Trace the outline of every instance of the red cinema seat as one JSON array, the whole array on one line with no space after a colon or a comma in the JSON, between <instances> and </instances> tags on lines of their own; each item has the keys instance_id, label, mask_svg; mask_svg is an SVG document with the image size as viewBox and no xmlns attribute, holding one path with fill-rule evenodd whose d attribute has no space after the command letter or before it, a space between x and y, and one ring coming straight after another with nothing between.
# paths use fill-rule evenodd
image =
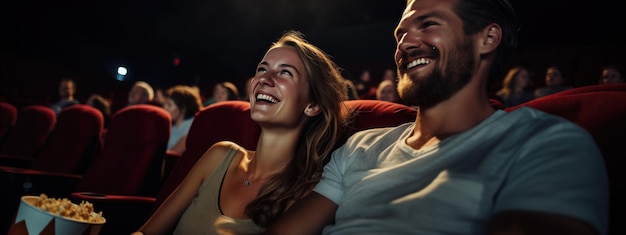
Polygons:
<instances>
[{"instance_id":1,"label":"red cinema seat","mask_svg":"<svg viewBox=\"0 0 626 235\"><path fill-rule=\"evenodd\" d=\"M4 141L13 128L16 123L17 117L17 109L13 104L6 102L1 102L0 100L0 147Z\"/></svg>"},{"instance_id":2,"label":"red cinema seat","mask_svg":"<svg viewBox=\"0 0 626 235\"><path fill-rule=\"evenodd\" d=\"M53 129L56 122L56 114L52 109L47 106L39 105L30 105L22 108L18 112L16 123L12 131L7 137L0 147L0 165L10 165L14 166L13 163L5 163L6 159L14 158L32 160L36 155L45 143Z\"/></svg>"}]
</instances>

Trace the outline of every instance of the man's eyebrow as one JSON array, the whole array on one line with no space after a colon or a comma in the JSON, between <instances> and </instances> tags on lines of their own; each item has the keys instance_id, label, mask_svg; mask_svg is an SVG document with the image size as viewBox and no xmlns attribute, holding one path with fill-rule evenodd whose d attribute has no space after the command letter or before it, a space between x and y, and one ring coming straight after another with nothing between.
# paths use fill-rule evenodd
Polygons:
<instances>
[{"instance_id":1,"label":"man's eyebrow","mask_svg":"<svg viewBox=\"0 0 626 235\"><path fill-rule=\"evenodd\" d=\"M448 17L440 11L433 11L416 17L414 21L423 21L427 19L428 18L435 18L444 20L448 19Z\"/></svg>"},{"instance_id":2,"label":"man's eyebrow","mask_svg":"<svg viewBox=\"0 0 626 235\"><path fill-rule=\"evenodd\" d=\"M447 20L448 18L446 15L439 11L433 11L425 14L414 17L411 21L411 23L418 23L423 21L429 18L434 18L443 20ZM399 26L394 29L394 35L396 38L397 40L398 36L398 31L403 28L398 25Z\"/></svg>"}]
</instances>

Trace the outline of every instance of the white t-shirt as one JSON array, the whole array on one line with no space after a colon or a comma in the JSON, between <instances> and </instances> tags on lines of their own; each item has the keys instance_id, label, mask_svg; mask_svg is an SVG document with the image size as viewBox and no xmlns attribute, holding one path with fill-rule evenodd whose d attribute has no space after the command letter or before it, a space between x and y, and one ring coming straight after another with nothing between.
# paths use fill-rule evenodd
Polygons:
<instances>
[{"instance_id":1,"label":"white t-shirt","mask_svg":"<svg viewBox=\"0 0 626 235\"><path fill-rule=\"evenodd\" d=\"M336 223L325 228L323 234L484 234L486 225L492 215L500 211L516 209L541 211L569 215L586 221L603 234L607 234L608 208L608 180L603 158L592 137L582 128L564 119L533 109L524 107L508 113L500 110L472 129L443 140L433 147L416 150L407 145L405 141L412 131L415 123L408 123L397 127L366 130L353 135L344 145L333 153L330 162L325 166L322 179L314 190L337 204Z\"/></svg>"}]
</instances>

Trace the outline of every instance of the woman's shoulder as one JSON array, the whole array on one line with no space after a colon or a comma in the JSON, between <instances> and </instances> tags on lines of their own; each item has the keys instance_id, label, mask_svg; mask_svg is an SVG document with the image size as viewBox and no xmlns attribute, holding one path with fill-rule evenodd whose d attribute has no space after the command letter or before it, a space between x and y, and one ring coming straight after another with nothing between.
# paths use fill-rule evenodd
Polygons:
<instances>
[{"instance_id":1,"label":"woman's shoulder","mask_svg":"<svg viewBox=\"0 0 626 235\"><path fill-rule=\"evenodd\" d=\"M212 159L222 159L226 156L227 156L230 151L234 151L233 155L239 155L240 153L245 155L248 151L243 147L236 143L231 141L219 141L212 145L207 151L202 158L207 157L208 157Z\"/></svg>"},{"instance_id":2,"label":"woman's shoulder","mask_svg":"<svg viewBox=\"0 0 626 235\"><path fill-rule=\"evenodd\" d=\"M229 151L231 149L233 149L237 151L246 151L246 149L238 144L234 142L230 141L218 141L210 147L209 151L215 151L225 153Z\"/></svg>"},{"instance_id":3,"label":"woman's shoulder","mask_svg":"<svg viewBox=\"0 0 626 235\"><path fill-rule=\"evenodd\" d=\"M221 163L230 151L235 150L233 151L237 151L233 154L236 155L240 152L245 154L247 150L241 146L233 142L229 141L221 141L214 144L204 153L202 157L198 160L197 165L201 165L202 168L211 170Z\"/></svg>"}]
</instances>

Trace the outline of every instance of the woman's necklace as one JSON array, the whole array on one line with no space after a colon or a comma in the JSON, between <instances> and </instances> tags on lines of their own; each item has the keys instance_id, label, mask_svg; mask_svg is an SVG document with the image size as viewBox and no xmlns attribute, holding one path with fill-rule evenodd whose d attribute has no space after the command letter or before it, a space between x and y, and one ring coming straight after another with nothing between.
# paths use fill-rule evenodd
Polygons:
<instances>
[{"instance_id":1,"label":"woman's necklace","mask_svg":"<svg viewBox=\"0 0 626 235\"><path fill-rule=\"evenodd\" d=\"M250 163L248 166L248 171L245 172L245 177L244 186L247 187L250 185L249 174L251 169L250 168Z\"/></svg>"},{"instance_id":2,"label":"woman's necklace","mask_svg":"<svg viewBox=\"0 0 626 235\"><path fill-rule=\"evenodd\" d=\"M250 185L249 175L251 170L252 163L254 159L252 158L253 159L248 158L251 160L249 160L246 168L247 168L245 172L245 175L244 186L247 187Z\"/></svg>"},{"instance_id":3,"label":"woman's necklace","mask_svg":"<svg viewBox=\"0 0 626 235\"><path fill-rule=\"evenodd\" d=\"M246 187L250 186L251 182L249 178L249 177L251 170L252 166L251 168L252 163L251 165L252 160L248 165L248 171L245 172L245 176L244 185ZM260 179L256 179L256 181L261 183L265 182L265 179L267 178L258 178ZM279 171L283 171L286 166L285 164Z\"/></svg>"}]
</instances>

